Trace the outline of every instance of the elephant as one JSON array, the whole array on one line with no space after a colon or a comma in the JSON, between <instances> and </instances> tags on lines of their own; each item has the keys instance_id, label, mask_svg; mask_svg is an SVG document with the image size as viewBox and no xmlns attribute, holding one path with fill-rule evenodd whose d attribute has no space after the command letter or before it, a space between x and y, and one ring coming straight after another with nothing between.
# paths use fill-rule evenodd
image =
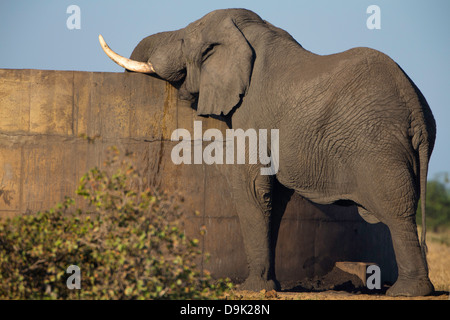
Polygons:
<instances>
[{"instance_id":1,"label":"elephant","mask_svg":"<svg viewBox=\"0 0 450 320\"><path fill-rule=\"evenodd\" d=\"M154 34L141 40L128 59L114 52L99 34L100 45L110 58L129 72L141 72L164 79L177 87L180 99L191 101L198 115L222 118L230 128L279 130L279 143L276 151L269 143L267 152L279 152L279 161L277 174L265 175L260 174L261 163L234 165L230 179L240 223L248 265L248 277L239 288L250 290L281 290L275 271L275 250L281 219L287 204L294 192L313 203L324 204L351 204L357 206L359 214L369 223L383 222L390 229L398 270L398 278L385 294L392 296L419 296L431 294L435 289L429 278L426 257L425 228L425 201L428 164L435 143L436 123L424 96L397 63L385 54L371 48L359 47L335 54L319 55L304 49L288 32L273 25L248 9L219 9L211 12L182 29ZM423 216L423 233L419 242L415 216L420 197Z\"/></svg>"}]
</instances>

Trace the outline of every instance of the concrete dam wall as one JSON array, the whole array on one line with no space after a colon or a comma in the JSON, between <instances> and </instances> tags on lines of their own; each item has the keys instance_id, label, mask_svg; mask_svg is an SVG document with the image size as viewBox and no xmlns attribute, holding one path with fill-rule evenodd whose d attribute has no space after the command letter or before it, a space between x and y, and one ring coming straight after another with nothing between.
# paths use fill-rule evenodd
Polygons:
<instances>
[{"instance_id":1,"label":"concrete dam wall","mask_svg":"<svg viewBox=\"0 0 450 320\"><path fill-rule=\"evenodd\" d=\"M5 217L51 209L67 195L72 197L81 176L94 166L101 166L107 147L113 145L133 153L151 184L172 192L178 191L184 196L187 208L185 217L186 234L197 237L201 225L206 226L206 235L200 238L203 251L210 253L210 260L203 266L215 276L243 280L247 274L246 258L235 204L231 196L230 165L205 164L175 165L171 159L171 150L178 142L170 140L172 132L178 128L184 128L192 133L194 121L202 121L203 130L215 128L225 131L228 127L219 119L198 117L187 101L178 100L177 89L165 81L145 75L132 73L115 73L0 69L0 216ZM295 194L289 203L281 224L277 246L276 267L277 276L280 281L295 281L329 272L337 261L352 261L375 262L380 266L383 280L393 281L396 277L396 265L389 231L384 224L370 225L360 218L355 207L315 205ZM101 137L92 144L79 137L80 134ZM201 215L193 215L196 209Z\"/></svg>"}]
</instances>

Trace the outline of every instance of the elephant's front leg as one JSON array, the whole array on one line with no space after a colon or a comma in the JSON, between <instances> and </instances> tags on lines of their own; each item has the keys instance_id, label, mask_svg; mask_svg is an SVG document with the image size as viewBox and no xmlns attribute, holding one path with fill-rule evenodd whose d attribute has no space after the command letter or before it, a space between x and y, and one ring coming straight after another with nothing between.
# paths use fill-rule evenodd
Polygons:
<instances>
[{"instance_id":1,"label":"elephant's front leg","mask_svg":"<svg viewBox=\"0 0 450 320\"><path fill-rule=\"evenodd\" d=\"M237 165L233 171L233 192L240 221L240 224L246 252L249 270L249 274L247 280L241 285L241 289L258 291L264 289L269 290L281 288L275 276L274 264L274 242L271 237L273 227L279 228L271 223L273 188L275 177L260 174L260 166L256 165Z\"/></svg>"}]
</instances>

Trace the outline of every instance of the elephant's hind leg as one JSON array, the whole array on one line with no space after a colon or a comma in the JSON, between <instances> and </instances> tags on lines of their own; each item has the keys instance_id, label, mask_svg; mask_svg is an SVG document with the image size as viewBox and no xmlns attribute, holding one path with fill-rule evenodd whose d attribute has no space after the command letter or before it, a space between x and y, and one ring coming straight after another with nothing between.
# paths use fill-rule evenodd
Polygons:
<instances>
[{"instance_id":1,"label":"elephant's hind leg","mask_svg":"<svg viewBox=\"0 0 450 320\"><path fill-rule=\"evenodd\" d=\"M409 217L400 219L396 218L386 221L391 233L395 253L398 267L398 278L394 285L387 291L387 295L394 296L423 296L432 293L434 290L433 286L429 279L426 263L426 258L422 256L415 221L415 215Z\"/></svg>"},{"instance_id":2,"label":"elephant's hind leg","mask_svg":"<svg viewBox=\"0 0 450 320\"><path fill-rule=\"evenodd\" d=\"M434 289L428 277L428 273L425 256L423 257L417 233L417 227L415 221L415 213L417 205L417 197L412 178L407 179L407 175L400 175L398 179L392 179L393 175L391 171L391 176L378 177L373 180L371 198L366 207L371 212L375 214L375 217L388 226L391 235L398 268L398 278L395 284L388 290L387 294L393 296L420 296L430 294Z\"/></svg>"}]
</instances>

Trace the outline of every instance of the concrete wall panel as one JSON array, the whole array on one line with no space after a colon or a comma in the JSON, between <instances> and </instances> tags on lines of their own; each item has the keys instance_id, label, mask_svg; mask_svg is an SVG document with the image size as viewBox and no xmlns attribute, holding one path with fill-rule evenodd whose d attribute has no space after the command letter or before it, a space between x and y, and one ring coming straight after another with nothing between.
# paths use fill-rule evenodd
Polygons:
<instances>
[{"instance_id":1,"label":"concrete wall panel","mask_svg":"<svg viewBox=\"0 0 450 320\"><path fill-rule=\"evenodd\" d=\"M176 166L171 159L171 150L178 143L170 140L172 132L178 128L187 129L193 135L194 121L202 121L203 130L210 128L220 129L225 137L226 123L217 119L197 116L189 103L178 99L176 88L164 81L141 74L64 71L24 70L0 70L0 216L4 217L51 208L66 195L72 196L81 176L94 166L101 166L108 146L115 145L123 151L133 152L136 162L151 185L182 194L185 200L185 226L187 234L198 237L201 226L206 226L206 235L200 239L202 251L211 253L209 261L202 259L201 264L216 276L228 276L242 281L248 273L236 206L231 196L230 165L215 165L197 164ZM391 281L395 279L396 267L388 228L381 224L369 225L360 218L354 207L318 206L294 195L289 203L281 225L277 248L276 269L280 281L291 281L328 273L336 261L356 261L377 262L381 267L383 278ZM91 137L98 136L92 144L80 138L80 133Z\"/></svg>"}]
</instances>

